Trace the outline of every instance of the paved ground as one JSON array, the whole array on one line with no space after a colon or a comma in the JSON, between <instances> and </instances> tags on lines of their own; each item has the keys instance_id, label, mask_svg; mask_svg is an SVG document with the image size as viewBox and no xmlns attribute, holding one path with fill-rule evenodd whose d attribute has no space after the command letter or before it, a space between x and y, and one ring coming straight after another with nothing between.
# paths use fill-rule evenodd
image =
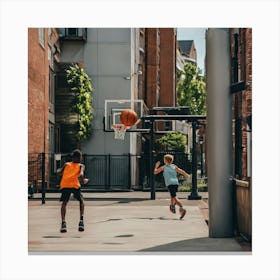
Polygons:
<instances>
[{"instance_id":1,"label":"paved ground","mask_svg":"<svg viewBox=\"0 0 280 280\"><path fill-rule=\"evenodd\" d=\"M67 207L66 217L68 232L63 234L59 232L60 222L60 204L58 200L59 194L47 194L46 204L42 205L40 199L29 200L29 239L28 243L29 253L58 253L99 254L103 253L118 254L136 253L140 254L155 253L178 253L210 252L214 253L219 252L228 253L248 254L248 250L233 238L208 238L208 228L207 224L208 216L207 195L201 193L204 199L199 201L187 200L188 193L178 193L178 196L187 209L187 214L183 220L179 220L179 214L172 214L169 210L169 195L165 192L156 193L156 200L150 200L150 192L123 192L118 193L95 193L85 194L85 232L78 232L79 210L79 205L77 201L71 200Z\"/></svg>"}]
</instances>

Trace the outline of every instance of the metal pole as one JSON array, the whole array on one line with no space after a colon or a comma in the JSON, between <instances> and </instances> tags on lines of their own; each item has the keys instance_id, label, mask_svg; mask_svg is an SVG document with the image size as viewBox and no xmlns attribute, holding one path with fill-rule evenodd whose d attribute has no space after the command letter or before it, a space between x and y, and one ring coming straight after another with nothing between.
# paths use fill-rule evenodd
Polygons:
<instances>
[{"instance_id":1,"label":"metal pole","mask_svg":"<svg viewBox=\"0 0 280 280\"><path fill-rule=\"evenodd\" d=\"M192 162L192 186L191 193L188 197L189 200L200 200L201 198L202 197L198 195L197 188L197 153L196 144L197 146L196 139L196 132L197 122L193 121L195 122L192 122Z\"/></svg>"},{"instance_id":2,"label":"metal pole","mask_svg":"<svg viewBox=\"0 0 280 280\"><path fill-rule=\"evenodd\" d=\"M43 151L42 156L42 167L41 174L42 180L41 185L42 183L41 187L42 191L42 204L45 204L45 195L46 191L45 178L45 154Z\"/></svg>"},{"instance_id":3,"label":"metal pole","mask_svg":"<svg viewBox=\"0 0 280 280\"><path fill-rule=\"evenodd\" d=\"M151 196L151 200L155 200L156 195L155 192L154 175L154 150L153 152L154 146L154 122L152 119L150 122L150 143L149 147L150 163L150 178Z\"/></svg>"},{"instance_id":4,"label":"metal pole","mask_svg":"<svg viewBox=\"0 0 280 280\"><path fill-rule=\"evenodd\" d=\"M221 28L209 28L206 34L206 56L207 98L207 168L209 200L209 236L218 238L233 237L233 189L231 181L232 167L232 113L230 87L231 65L230 42L229 30Z\"/></svg>"},{"instance_id":5,"label":"metal pole","mask_svg":"<svg viewBox=\"0 0 280 280\"><path fill-rule=\"evenodd\" d=\"M111 154L109 154L107 158L108 159L108 163L107 178L107 183L108 181L107 186L107 190L111 190L111 159L112 161L111 156Z\"/></svg>"},{"instance_id":6,"label":"metal pole","mask_svg":"<svg viewBox=\"0 0 280 280\"><path fill-rule=\"evenodd\" d=\"M201 179L203 176L203 142L201 141L200 147L200 151L201 157L200 156L201 162Z\"/></svg>"},{"instance_id":7,"label":"metal pole","mask_svg":"<svg viewBox=\"0 0 280 280\"><path fill-rule=\"evenodd\" d=\"M130 191L131 189L131 178L132 174L131 167L131 156L132 156L129 152L127 156L128 158L128 187Z\"/></svg>"}]
</instances>

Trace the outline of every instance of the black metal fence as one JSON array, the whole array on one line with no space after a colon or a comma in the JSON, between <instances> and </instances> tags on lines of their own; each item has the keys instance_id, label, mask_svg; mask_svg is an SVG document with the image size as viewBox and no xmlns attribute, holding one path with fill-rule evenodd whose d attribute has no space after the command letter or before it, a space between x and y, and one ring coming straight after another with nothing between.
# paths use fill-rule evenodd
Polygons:
<instances>
[{"instance_id":1,"label":"black metal fence","mask_svg":"<svg viewBox=\"0 0 280 280\"><path fill-rule=\"evenodd\" d=\"M89 183L83 187L86 190L100 190L104 191L123 190L127 190L131 189L132 185L131 178L131 155L127 154L123 155L112 155L84 155L84 163L86 167L86 176L89 180Z\"/></svg>"},{"instance_id":2,"label":"black metal fence","mask_svg":"<svg viewBox=\"0 0 280 280\"><path fill-rule=\"evenodd\" d=\"M89 181L87 185L82 186L83 191L128 191L132 189L137 190L150 190L149 177L149 169L155 166L150 167L149 154L142 153L138 155L127 154L119 155L83 155L83 162L86 168L85 174ZM70 154L63 154L59 155L42 153L32 153L28 155L28 181L29 195L32 196L34 192L58 191L60 178L56 175L56 170L66 162L71 160ZM174 163L191 174L191 164L186 153L168 152L174 154ZM157 190L161 190L166 189L163 180L162 174L155 175L155 185ZM165 153L154 154L154 162L159 161L163 162L163 157Z\"/></svg>"}]
</instances>

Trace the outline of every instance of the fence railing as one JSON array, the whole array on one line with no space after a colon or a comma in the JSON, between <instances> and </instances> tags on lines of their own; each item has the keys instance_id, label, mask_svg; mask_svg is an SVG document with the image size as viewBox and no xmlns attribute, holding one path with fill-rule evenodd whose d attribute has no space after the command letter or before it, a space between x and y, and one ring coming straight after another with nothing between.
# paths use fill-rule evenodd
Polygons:
<instances>
[{"instance_id":1,"label":"fence railing","mask_svg":"<svg viewBox=\"0 0 280 280\"><path fill-rule=\"evenodd\" d=\"M87 185L82 186L82 189L89 192L94 191L128 191L132 189L137 190L150 190L149 170L154 166L150 167L149 154L143 153L136 155L129 154L117 155L113 155L109 154L105 155L83 155L83 162L86 168L85 174L89 181ZM46 192L55 192L59 190L59 185L60 177L57 177L56 170L66 162L71 160L71 154L30 153L28 156L28 182L29 196L32 196L34 192L42 192L43 199ZM170 152L174 154L174 163L191 174L191 164L186 153ZM162 175L156 175L154 178L157 191L166 189L163 180ZM153 157L155 162L159 160L163 163L163 157L165 153L159 153Z\"/></svg>"}]
</instances>

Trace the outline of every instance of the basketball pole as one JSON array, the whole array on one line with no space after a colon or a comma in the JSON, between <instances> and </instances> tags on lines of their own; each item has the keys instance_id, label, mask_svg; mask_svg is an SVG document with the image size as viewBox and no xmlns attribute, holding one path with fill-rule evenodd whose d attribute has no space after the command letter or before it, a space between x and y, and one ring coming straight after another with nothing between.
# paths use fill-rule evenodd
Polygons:
<instances>
[{"instance_id":1,"label":"basketball pole","mask_svg":"<svg viewBox=\"0 0 280 280\"><path fill-rule=\"evenodd\" d=\"M231 237L234 235L233 214L233 188L231 179L232 173L232 104L230 91L231 77L231 65L230 36L229 29L219 28L210 28L206 34L206 43L207 47L206 54L207 98L207 162L208 169L209 217L209 237L214 238L220 238Z\"/></svg>"},{"instance_id":2,"label":"basketball pole","mask_svg":"<svg viewBox=\"0 0 280 280\"><path fill-rule=\"evenodd\" d=\"M150 120L150 143L149 147L150 159L150 178L151 196L151 200L155 200L156 196L155 191L154 174L154 120Z\"/></svg>"},{"instance_id":3,"label":"basketball pole","mask_svg":"<svg viewBox=\"0 0 280 280\"><path fill-rule=\"evenodd\" d=\"M196 146L197 144L196 139L196 135L197 121L193 121L192 124L192 186L190 195L188 197L189 200L200 200L202 197L198 194L197 187L197 151Z\"/></svg>"}]
</instances>

